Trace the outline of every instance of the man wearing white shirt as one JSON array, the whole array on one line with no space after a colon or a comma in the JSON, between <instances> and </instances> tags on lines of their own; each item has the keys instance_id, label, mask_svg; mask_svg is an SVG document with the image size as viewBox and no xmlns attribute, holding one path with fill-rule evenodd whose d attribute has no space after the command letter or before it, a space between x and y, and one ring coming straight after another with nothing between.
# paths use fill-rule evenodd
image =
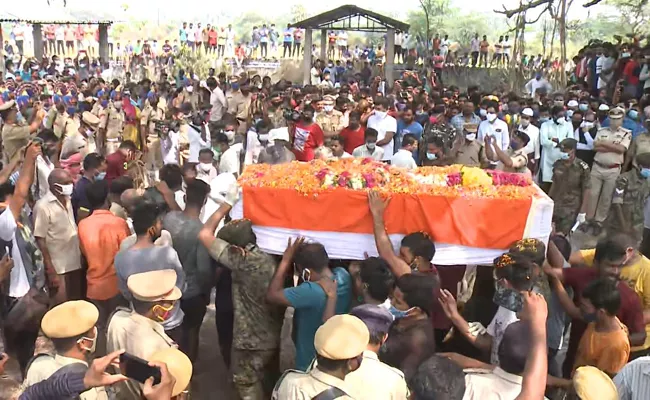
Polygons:
<instances>
[{"instance_id":1,"label":"man wearing white shirt","mask_svg":"<svg viewBox=\"0 0 650 400\"><path fill-rule=\"evenodd\" d=\"M547 93L551 92L552 88L550 84L546 79L542 77L542 74L538 72L535 77L528 82L525 86L526 92L530 94L534 98L539 91L543 90Z\"/></svg>"},{"instance_id":2,"label":"man wearing white shirt","mask_svg":"<svg viewBox=\"0 0 650 400\"><path fill-rule=\"evenodd\" d=\"M217 122L221 120L223 116L227 109L227 101L224 93L218 85L217 80L213 77L207 78L206 85L211 92L210 99L210 103L212 107L210 114L210 122Z\"/></svg>"},{"instance_id":3,"label":"man wearing white shirt","mask_svg":"<svg viewBox=\"0 0 650 400\"><path fill-rule=\"evenodd\" d=\"M339 159L352 158L352 155L344 151L344 138L338 135L334 135L336 136L331 137L329 141L329 147L332 152L332 158Z\"/></svg>"},{"instance_id":4,"label":"man wearing white shirt","mask_svg":"<svg viewBox=\"0 0 650 400\"><path fill-rule=\"evenodd\" d=\"M596 64L596 73L598 77L597 88L599 90L605 88L610 84L614 74L613 68L615 63L615 59L610 56L611 50L608 46L603 49L603 54L597 59Z\"/></svg>"},{"instance_id":5,"label":"man wearing white shirt","mask_svg":"<svg viewBox=\"0 0 650 400\"><path fill-rule=\"evenodd\" d=\"M472 60L472 66L475 67L477 66L479 56L480 48L480 42L478 33L476 33L474 38L470 41L471 54Z\"/></svg>"},{"instance_id":6,"label":"man wearing white shirt","mask_svg":"<svg viewBox=\"0 0 650 400\"><path fill-rule=\"evenodd\" d=\"M413 152L417 150L418 141L414 135L410 134L405 134L402 139L402 147L395 153L391 159L391 165L409 170L413 170L417 168L417 165L413 157Z\"/></svg>"},{"instance_id":7,"label":"man wearing white shirt","mask_svg":"<svg viewBox=\"0 0 650 400\"><path fill-rule=\"evenodd\" d=\"M525 154L528 156L529 164L533 164L531 169L534 176L539 168L540 151L539 128L530 123L534 114L532 108L525 108L521 114L520 123L518 130L526 133L530 139L525 148Z\"/></svg>"},{"instance_id":8,"label":"man wearing white shirt","mask_svg":"<svg viewBox=\"0 0 650 400\"><path fill-rule=\"evenodd\" d=\"M180 153L179 133L174 131L170 130L166 137L162 138L160 142L161 144L161 151L163 159L163 164L174 164L178 165L180 163L179 159Z\"/></svg>"},{"instance_id":9,"label":"man wearing white shirt","mask_svg":"<svg viewBox=\"0 0 650 400\"><path fill-rule=\"evenodd\" d=\"M219 163L219 174L230 173L238 176L240 172L240 156L244 146L240 143L236 143L232 145L229 144L229 139L224 132L218 132L215 137L217 148L221 150L221 155Z\"/></svg>"},{"instance_id":10,"label":"man wearing white shirt","mask_svg":"<svg viewBox=\"0 0 650 400\"><path fill-rule=\"evenodd\" d=\"M375 129L371 128L367 128L364 133L365 144L361 145L357 147L353 150L352 156L356 158L373 158L374 160L381 161L384 155L384 151L382 147L377 146L378 133Z\"/></svg>"},{"instance_id":11,"label":"man wearing white shirt","mask_svg":"<svg viewBox=\"0 0 650 400\"><path fill-rule=\"evenodd\" d=\"M503 52L504 62L507 66L510 62L511 49L512 45L509 39L509 35L506 35L503 44Z\"/></svg>"},{"instance_id":12,"label":"man wearing white shirt","mask_svg":"<svg viewBox=\"0 0 650 400\"><path fill-rule=\"evenodd\" d=\"M561 141L567 138L573 138L572 124L566 121L564 108L559 106L554 106L551 113L552 119L542 124L540 130L540 144L543 149L540 166L541 170L541 180L543 189L549 189L552 182L553 170L554 163L560 158L561 152L558 146Z\"/></svg>"},{"instance_id":13,"label":"man wearing white shirt","mask_svg":"<svg viewBox=\"0 0 650 400\"><path fill-rule=\"evenodd\" d=\"M394 47L395 51L394 52L397 58L397 63L403 62L405 61L402 54L402 50L404 42L404 40L403 33L400 31L396 31L395 36L394 43Z\"/></svg>"},{"instance_id":14,"label":"man wearing white shirt","mask_svg":"<svg viewBox=\"0 0 650 400\"><path fill-rule=\"evenodd\" d=\"M497 117L497 105L493 102L491 102L486 109L486 120L481 122L478 128L478 142L484 144L486 136L492 136L492 146L499 146L502 151L506 152L510 143L510 138L507 123ZM496 166L497 162L491 162L492 165Z\"/></svg>"},{"instance_id":15,"label":"man wearing white shirt","mask_svg":"<svg viewBox=\"0 0 650 400\"><path fill-rule=\"evenodd\" d=\"M210 147L210 138L206 136L209 135L209 128L205 122L202 127L191 125L188 130L189 154L188 161L192 163L199 163L199 153L201 149Z\"/></svg>"},{"instance_id":16,"label":"man wearing white shirt","mask_svg":"<svg viewBox=\"0 0 650 400\"><path fill-rule=\"evenodd\" d=\"M378 135L376 145L383 149L383 154L382 161L388 161L392 158L394 147L393 138L397 129L397 121L392 117L387 114L389 102L385 97L380 97L374 100L374 111L367 121L367 127L376 130Z\"/></svg>"}]
</instances>

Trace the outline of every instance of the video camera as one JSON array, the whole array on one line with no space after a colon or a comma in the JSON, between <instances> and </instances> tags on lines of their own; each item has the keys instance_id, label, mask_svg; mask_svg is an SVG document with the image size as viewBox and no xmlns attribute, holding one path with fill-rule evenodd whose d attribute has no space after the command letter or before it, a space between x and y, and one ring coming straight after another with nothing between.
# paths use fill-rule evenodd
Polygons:
<instances>
[{"instance_id":1,"label":"video camera","mask_svg":"<svg viewBox=\"0 0 650 400\"><path fill-rule=\"evenodd\" d=\"M283 108L283 116L285 120L294 122L298 122L300 119L300 113L297 111L291 108L287 107Z\"/></svg>"}]
</instances>

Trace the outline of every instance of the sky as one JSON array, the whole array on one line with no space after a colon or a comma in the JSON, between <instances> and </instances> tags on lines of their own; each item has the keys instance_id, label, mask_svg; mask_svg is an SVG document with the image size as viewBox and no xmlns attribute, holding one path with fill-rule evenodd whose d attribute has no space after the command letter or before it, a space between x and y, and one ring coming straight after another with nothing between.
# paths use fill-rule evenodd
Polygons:
<instances>
[{"instance_id":1,"label":"sky","mask_svg":"<svg viewBox=\"0 0 650 400\"><path fill-rule=\"evenodd\" d=\"M271 17L288 13L293 4L303 4L309 14L314 14L347 4L355 4L360 7L379 12L395 14L405 19L407 11L419 8L419 0L403 0L399 1L391 0L330 0L326 2L302 2L298 0L247 0L243 2L229 1L214 3L203 0L105 0L97 2L89 2L85 0L67 0L68 7L87 9L90 3L93 8L115 11L121 10L123 4L128 5L128 15L141 19L157 20L182 19L209 22L217 22L218 15L225 19L250 11ZM514 8L519 5L519 0L498 0L494 1L476 0L452 0L452 5L463 10L470 10L485 13L492 13L495 8L502 9L503 5L509 8ZM580 4L589 0L578 0L574 5L570 14L570 18L583 18L587 16ZM28 8L46 4L46 0L23 0L13 4ZM594 6L592 12L602 11L603 6ZM49 0L53 3L58 3L62 4L62 0ZM205 4L210 4L206 11Z\"/></svg>"}]
</instances>

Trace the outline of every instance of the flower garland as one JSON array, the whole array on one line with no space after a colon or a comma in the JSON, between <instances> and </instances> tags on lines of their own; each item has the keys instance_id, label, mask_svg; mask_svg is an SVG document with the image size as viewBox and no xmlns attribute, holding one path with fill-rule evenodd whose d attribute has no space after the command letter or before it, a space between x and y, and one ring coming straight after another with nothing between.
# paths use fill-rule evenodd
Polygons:
<instances>
[{"instance_id":1,"label":"flower garland","mask_svg":"<svg viewBox=\"0 0 650 400\"><path fill-rule=\"evenodd\" d=\"M533 197L537 191L530 178L524 175L457 165L442 167L421 167L412 172L370 159L351 158L339 160L315 160L307 163L295 162L276 165L262 164L248 165L239 181L242 186L287 189L291 189L306 195L316 195L320 192L337 189L354 190L377 190L386 194L397 194L428 195L454 197L499 198L519 199Z\"/></svg>"}]
</instances>

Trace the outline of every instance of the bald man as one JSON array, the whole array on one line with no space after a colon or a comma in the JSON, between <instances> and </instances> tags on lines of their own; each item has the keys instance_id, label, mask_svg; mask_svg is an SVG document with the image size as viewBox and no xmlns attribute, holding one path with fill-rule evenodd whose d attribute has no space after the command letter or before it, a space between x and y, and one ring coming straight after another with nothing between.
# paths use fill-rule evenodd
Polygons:
<instances>
[{"instance_id":1,"label":"bald man","mask_svg":"<svg viewBox=\"0 0 650 400\"><path fill-rule=\"evenodd\" d=\"M34 224L34 234L38 246L42 254L47 276L51 299L54 305L70 300L77 300L83 298L82 290L84 278L81 266L81 258L77 228L70 198L73 191L73 180L70 174L62 169L56 168L49 174L48 181L50 191L37 202L34 208L35 219Z\"/></svg>"}]
</instances>

